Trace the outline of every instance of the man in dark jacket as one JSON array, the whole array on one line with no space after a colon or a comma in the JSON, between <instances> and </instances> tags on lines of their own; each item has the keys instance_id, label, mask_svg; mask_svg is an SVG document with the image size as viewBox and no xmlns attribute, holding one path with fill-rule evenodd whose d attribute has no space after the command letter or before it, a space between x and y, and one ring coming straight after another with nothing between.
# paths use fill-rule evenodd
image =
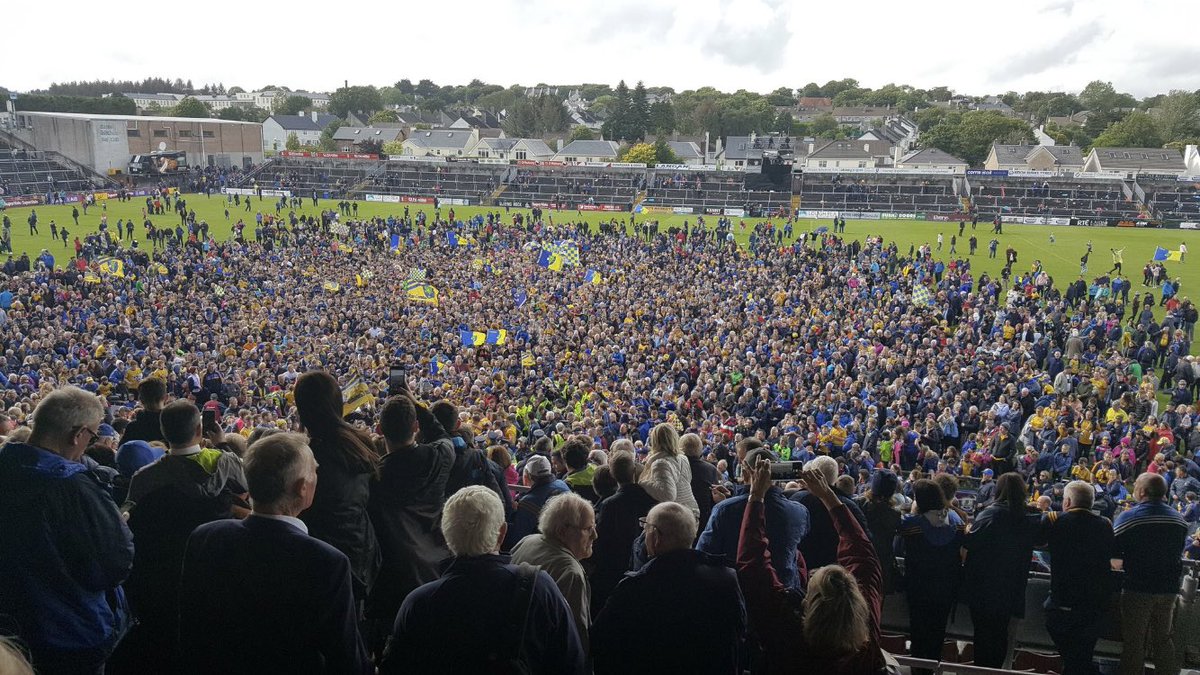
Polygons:
<instances>
[{"instance_id":1,"label":"man in dark jacket","mask_svg":"<svg viewBox=\"0 0 1200 675\"><path fill-rule=\"evenodd\" d=\"M1166 503L1167 487L1164 478L1158 474L1145 473L1135 481L1133 495L1139 504L1117 516L1114 526L1117 554L1122 560L1124 579L1120 602L1122 619L1123 645L1120 667L1122 673L1141 672L1144 667L1146 642L1153 648L1155 673L1177 673L1180 669L1174 642L1171 635L1177 595L1183 571L1181 557L1189 527L1180 514Z\"/></svg>"},{"instance_id":2,"label":"man in dark jacket","mask_svg":"<svg viewBox=\"0 0 1200 675\"><path fill-rule=\"evenodd\" d=\"M404 390L386 403L380 414L380 429L387 445L387 453L382 460L378 479L372 483L368 509L382 551L382 567L368 603L368 616L372 627L368 642L373 652L382 653L383 641L391 632L397 611L406 596L415 589L438 578L440 562L451 556L440 530L440 518L445 499L444 490L454 458L454 450L448 433L426 407L418 403ZM431 440L426 443L416 444L417 433Z\"/></svg>"},{"instance_id":3,"label":"man in dark jacket","mask_svg":"<svg viewBox=\"0 0 1200 675\"><path fill-rule=\"evenodd\" d=\"M592 653L596 675L653 673L732 674L738 672L737 647L746 627L746 610L735 572L720 559L690 548L697 529L695 517L689 509L673 502L665 502L655 506L645 518L645 545L651 560L638 571L629 573L614 590L592 626ZM652 639L630 640L629 626L670 626L671 630L657 631Z\"/></svg>"},{"instance_id":4,"label":"man in dark jacket","mask_svg":"<svg viewBox=\"0 0 1200 675\"><path fill-rule=\"evenodd\" d=\"M596 508L597 539L593 546L593 553L589 560L593 615L597 614L604 605L611 591L630 568L632 547L642 530L639 520L647 515L656 502L636 481L635 461L630 453L619 451L610 456L609 465L612 474L618 485L617 492L601 501Z\"/></svg>"},{"instance_id":5,"label":"man in dark jacket","mask_svg":"<svg viewBox=\"0 0 1200 675\"><path fill-rule=\"evenodd\" d=\"M1063 658L1066 675L1089 675L1096 672L1093 662L1094 648L1099 636L1100 621L1112 593L1111 566L1115 543L1111 522L1091 511L1096 491L1088 482L1074 480L1065 487L1062 513L1051 510L1043 517L1042 540L1046 542L1052 560L1050 593L1045 603L1047 630Z\"/></svg>"},{"instance_id":6,"label":"man in dark jacket","mask_svg":"<svg viewBox=\"0 0 1200 675\"><path fill-rule=\"evenodd\" d=\"M220 520L199 526L188 539L181 575L179 625L180 663L188 673L373 673L373 667L359 634L349 559L337 549L309 535L305 524L296 517L311 505L317 482L316 462L304 436L297 434L276 434L259 439L246 453L245 471L254 512L245 520Z\"/></svg>"},{"instance_id":7,"label":"man in dark jacket","mask_svg":"<svg viewBox=\"0 0 1200 675\"><path fill-rule=\"evenodd\" d=\"M682 436L680 440L680 450L688 459L692 477L691 484L692 492L700 511L699 520L701 532L707 524L714 505L712 491L713 486L722 483L720 474L714 465L701 459L702 442L698 434L690 433Z\"/></svg>"},{"instance_id":8,"label":"man in dark jacket","mask_svg":"<svg viewBox=\"0 0 1200 675\"><path fill-rule=\"evenodd\" d=\"M798 491L789 498L807 508L809 518L808 531L800 543L800 550L809 571L837 562L837 550L840 539L833 524L832 518L819 499L808 491ZM827 456L820 456L810 462L804 469L818 470L826 477L828 485L832 486L837 478L838 469L836 460ZM839 498L865 531L869 531L865 516L859 506L851 499L835 491ZM768 515L768 529L771 521ZM772 536L773 545L776 539ZM771 536L769 528L767 536ZM768 513L770 508L768 501Z\"/></svg>"},{"instance_id":9,"label":"man in dark jacket","mask_svg":"<svg viewBox=\"0 0 1200 675\"><path fill-rule=\"evenodd\" d=\"M500 499L505 510L506 518L512 518L514 507L501 469L487 458L486 454L480 449L472 445L474 440L461 428L457 407L449 401L442 400L433 404L430 408L432 414L440 423L442 428L449 433L454 448L455 458L445 490L446 497L469 485L483 485L493 490ZM431 438L422 430L421 442L430 442Z\"/></svg>"},{"instance_id":10,"label":"man in dark jacket","mask_svg":"<svg viewBox=\"0 0 1200 675\"><path fill-rule=\"evenodd\" d=\"M530 566L511 565L498 552L506 530L503 509L495 493L485 486L468 486L451 496L444 506L442 527L447 544L454 556L440 578L409 593L397 615L392 639L379 668L382 675L401 673L474 673L497 672L496 664L522 659L530 673L550 675L583 675L584 654L569 606L549 575ZM450 636L468 636L448 644Z\"/></svg>"},{"instance_id":11,"label":"man in dark jacket","mask_svg":"<svg viewBox=\"0 0 1200 675\"><path fill-rule=\"evenodd\" d=\"M504 550L508 550L524 537L537 531L538 519L542 508L551 497L570 490L566 483L554 477L549 460L540 455L533 455L525 461L523 469L523 481L530 489L519 499L514 513L510 516L506 515L508 526Z\"/></svg>"},{"instance_id":12,"label":"man in dark jacket","mask_svg":"<svg viewBox=\"0 0 1200 675\"><path fill-rule=\"evenodd\" d=\"M178 611L178 594L163 590L178 588L184 551L189 535L198 525L215 520L234 517L234 500L246 493L246 480L240 460L234 454L212 449L202 449L203 434L201 413L191 401L180 400L167 405L161 412L162 431L171 451L133 475L125 508L129 514L128 524L136 539L134 567L126 586L131 608L139 621L122 644L109 667L119 673L124 666L133 671L171 671Z\"/></svg>"},{"instance_id":13,"label":"man in dark jacket","mask_svg":"<svg viewBox=\"0 0 1200 675\"><path fill-rule=\"evenodd\" d=\"M121 439L122 444L132 440L140 440L149 442L165 440L161 430L160 416L167 397L166 383L156 377L150 377L141 381L138 386L137 395L142 408L136 413L134 418L127 426Z\"/></svg>"},{"instance_id":14,"label":"man in dark jacket","mask_svg":"<svg viewBox=\"0 0 1200 675\"><path fill-rule=\"evenodd\" d=\"M86 447L96 439L104 414L103 403L94 394L70 386L48 394L33 412L33 429L28 443L9 443L0 449L0 613L9 615L19 627L19 636L31 651L33 665L40 674L98 672L128 625L122 584L133 564L134 550L132 536L100 475L80 462Z\"/></svg>"}]
</instances>

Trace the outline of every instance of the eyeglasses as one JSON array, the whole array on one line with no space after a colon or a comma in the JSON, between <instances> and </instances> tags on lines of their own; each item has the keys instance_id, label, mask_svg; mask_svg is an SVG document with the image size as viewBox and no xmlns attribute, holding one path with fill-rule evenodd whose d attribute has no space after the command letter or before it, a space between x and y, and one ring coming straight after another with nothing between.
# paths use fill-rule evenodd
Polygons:
<instances>
[{"instance_id":1,"label":"eyeglasses","mask_svg":"<svg viewBox=\"0 0 1200 675\"><path fill-rule=\"evenodd\" d=\"M656 529L660 529L653 523L649 522L646 517L642 517L638 519L639 526L640 526L644 529L648 527Z\"/></svg>"},{"instance_id":2,"label":"eyeglasses","mask_svg":"<svg viewBox=\"0 0 1200 675\"><path fill-rule=\"evenodd\" d=\"M98 431L92 431L89 427L85 426L81 426L77 428L81 431L86 431L90 437L88 441L87 445L93 444L100 436Z\"/></svg>"}]
</instances>

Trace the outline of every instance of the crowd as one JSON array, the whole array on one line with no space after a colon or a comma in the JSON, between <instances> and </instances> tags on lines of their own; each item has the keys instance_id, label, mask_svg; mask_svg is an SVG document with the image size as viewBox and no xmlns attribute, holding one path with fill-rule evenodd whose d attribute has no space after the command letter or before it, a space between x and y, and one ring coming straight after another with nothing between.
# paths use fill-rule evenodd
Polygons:
<instances>
[{"instance_id":1,"label":"crowd","mask_svg":"<svg viewBox=\"0 0 1200 675\"><path fill-rule=\"evenodd\" d=\"M748 248L735 245L731 221L629 235L621 222L590 234L576 225L495 213L463 223L424 213L366 220L281 212L231 241L215 241L194 218L151 250L125 248L106 231L88 235L72 264L11 274L0 293L5 446L0 452L0 608L43 672L137 672L138 663L208 672L439 672L484 672L521 662L538 672L878 672L890 667L879 636L880 602L891 591L907 594L913 654L937 658L950 608L961 600L971 608L978 665L1006 663L1010 620L1024 612L1024 587L1034 546L1049 545L1055 641L1075 672L1087 672L1097 624L1073 625L1109 599L1107 560L1125 558L1121 610L1148 634L1124 638L1130 669L1150 639L1159 670L1173 672L1169 624L1189 525L1200 519L1196 396L1200 370L1191 350L1196 308L1178 291L1156 317L1152 301L1060 289L1035 260L1003 281L973 271L970 256L944 259L874 237L854 242L823 233L784 238L784 222L752 226ZM578 246L579 266L539 267L537 249L566 239ZM436 302L408 300L407 284L417 278L437 289ZM802 485L770 472L802 462ZM642 626L671 626L646 640ZM447 650L447 634L472 638Z\"/></svg>"}]
</instances>

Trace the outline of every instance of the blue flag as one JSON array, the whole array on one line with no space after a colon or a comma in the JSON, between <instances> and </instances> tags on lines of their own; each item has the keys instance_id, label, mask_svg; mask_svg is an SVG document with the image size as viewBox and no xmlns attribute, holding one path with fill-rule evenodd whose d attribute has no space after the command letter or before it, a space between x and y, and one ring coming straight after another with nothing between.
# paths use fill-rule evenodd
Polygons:
<instances>
[{"instance_id":1,"label":"blue flag","mask_svg":"<svg viewBox=\"0 0 1200 675\"><path fill-rule=\"evenodd\" d=\"M392 234L390 240L390 248L394 251L399 249L401 239L399 234Z\"/></svg>"},{"instance_id":2,"label":"blue flag","mask_svg":"<svg viewBox=\"0 0 1200 675\"><path fill-rule=\"evenodd\" d=\"M513 297L516 307L520 308L528 301L528 293L523 289L513 289Z\"/></svg>"},{"instance_id":3,"label":"blue flag","mask_svg":"<svg viewBox=\"0 0 1200 675\"><path fill-rule=\"evenodd\" d=\"M1170 255L1170 250L1160 247L1156 247L1155 254L1154 252L1153 260L1158 262L1167 261Z\"/></svg>"}]
</instances>

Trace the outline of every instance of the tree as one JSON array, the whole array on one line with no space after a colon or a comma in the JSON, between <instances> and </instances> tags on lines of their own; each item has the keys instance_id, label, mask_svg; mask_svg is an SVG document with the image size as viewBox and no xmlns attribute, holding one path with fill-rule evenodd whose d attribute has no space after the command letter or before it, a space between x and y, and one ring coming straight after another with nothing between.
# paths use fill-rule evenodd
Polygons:
<instances>
[{"instance_id":1,"label":"tree","mask_svg":"<svg viewBox=\"0 0 1200 675\"><path fill-rule=\"evenodd\" d=\"M1153 118L1142 112L1132 112L1123 119L1112 124L1096 138L1093 145L1097 147L1120 147L1159 148L1163 146L1163 138Z\"/></svg>"},{"instance_id":2,"label":"tree","mask_svg":"<svg viewBox=\"0 0 1200 675\"><path fill-rule=\"evenodd\" d=\"M568 136L568 142L579 140L594 140L596 136L595 132L589 127L581 125L577 125L572 128Z\"/></svg>"},{"instance_id":3,"label":"tree","mask_svg":"<svg viewBox=\"0 0 1200 675\"><path fill-rule=\"evenodd\" d=\"M795 123L794 119L790 112L786 111L781 111L778 115L773 126L773 130L786 134L792 134Z\"/></svg>"},{"instance_id":4,"label":"tree","mask_svg":"<svg viewBox=\"0 0 1200 675\"><path fill-rule=\"evenodd\" d=\"M365 139L355 144L359 152L378 155L383 153L383 145L382 141L374 139Z\"/></svg>"},{"instance_id":5,"label":"tree","mask_svg":"<svg viewBox=\"0 0 1200 675\"><path fill-rule=\"evenodd\" d=\"M655 156L654 163L659 164L678 164L683 162L680 158L670 147L666 140L660 137L656 141L653 146Z\"/></svg>"},{"instance_id":6,"label":"tree","mask_svg":"<svg viewBox=\"0 0 1200 675\"><path fill-rule=\"evenodd\" d=\"M324 152L332 152L337 150L337 144L333 137L336 131L347 124L341 119L332 121L322 132L318 144L318 148Z\"/></svg>"},{"instance_id":7,"label":"tree","mask_svg":"<svg viewBox=\"0 0 1200 675\"><path fill-rule=\"evenodd\" d=\"M537 113L532 102L528 99L523 99L516 104L503 121L502 127L508 136L514 138L531 138L537 133L538 121Z\"/></svg>"},{"instance_id":8,"label":"tree","mask_svg":"<svg viewBox=\"0 0 1200 675\"><path fill-rule=\"evenodd\" d=\"M656 164L657 156L654 145L647 143L638 143L628 148L620 157L620 161L633 163Z\"/></svg>"},{"instance_id":9,"label":"tree","mask_svg":"<svg viewBox=\"0 0 1200 675\"><path fill-rule=\"evenodd\" d=\"M999 111L984 111L952 112L936 125L921 135L922 144L927 147L935 147L964 160L971 165L980 165L988 154L993 143L1018 144L1032 143L1034 139L1031 128L1024 121L1004 116Z\"/></svg>"},{"instance_id":10,"label":"tree","mask_svg":"<svg viewBox=\"0 0 1200 675\"><path fill-rule=\"evenodd\" d=\"M811 134L821 138L832 138L836 135L839 125L831 113L825 113L812 120L810 127Z\"/></svg>"},{"instance_id":11,"label":"tree","mask_svg":"<svg viewBox=\"0 0 1200 675\"><path fill-rule=\"evenodd\" d=\"M372 86L353 86L338 88L331 96L328 108L331 113L343 119L351 113L367 116L383 107L382 98L376 88Z\"/></svg>"},{"instance_id":12,"label":"tree","mask_svg":"<svg viewBox=\"0 0 1200 675\"><path fill-rule=\"evenodd\" d=\"M632 96L625 82L621 79L613 95L614 100L610 109L608 116L602 128L602 135L606 138L612 140L625 140L631 138L631 122L630 109L632 105Z\"/></svg>"},{"instance_id":13,"label":"tree","mask_svg":"<svg viewBox=\"0 0 1200 675\"><path fill-rule=\"evenodd\" d=\"M768 102L772 105L782 107L795 105L797 101L791 88L785 87L780 87L767 95Z\"/></svg>"},{"instance_id":14,"label":"tree","mask_svg":"<svg viewBox=\"0 0 1200 675\"><path fill-rule=\"evenodd\" d=\"M1093 112L1108 113L1116 112L1120 108L1131 108L1136 104L1136 100L1129 94L1117 92L1110 82L1096 80L1089 83L1079 95L1079 101L1086 109Z\"/></svg>"},{"instance_id":15,"label":"tree","mask_svg":"<svg viewBox=\"0 0 1200 675\"><path fill-rule=\"evenodd\" d=\"M397 141L391 141L384 144L382 149L383 153L389 156L402 156L404 151L403 145L403 141L395 140Z\"/></svg>"},{"instance_id":16,"label":"tree","mask_svg":"<svg viewBox=\"0 0 1200 675\"><path fill-rule=\"evenodd\" d=\"M799 96L810 98L823 96L822 88L816 82L810 82L798 91Z\"/></svg>"},{"instance_id":17,"label":"tree","mask_svg":"<svg viewBox=\"0 0 1200 675\"><path fill-rule=\"evenodd\" d=\"M413 89L413 93L419 97L426 98L435 95L439 90L437 86L432 80L426 79L421 79Z\"/></svg>"},{"instance_id":18,"label":"tree","mask_svg":"<svg viewBox=\"0 0 1200 675\"><path fill-rule=\"evenodd\" d=\"M557 96L545 95L537 97L531 101L536 115L536 135L543 135L547 133L565 131L569 128L571 121L569 114Z\"/></svg>"},{"instance_id":19,"label":"tree","mask_svg":"<svg viewBox=\"0 0 1200 675\"><path fill-rule=\"evenodd\" d=\"M305 110L309 109L314 105L310 98L298 95L289 95L280 100L278 96L273 106L274 113L279 115L294 116Z\"/></svg>"},{"instance_id":20,"label":"tree","mask_svg":"<svg viewBox=\"0 0 1200 675\"><path fill-rule=\"evenodd\" d=\"M399 116L394 110L380 110L371 115L368 120L368 124L373 125L384 123L395 123L399 122Z\"/></svg>"},{"instance_id":21,"label":"tree","mask_svg":"<svg viewBox=\"0 0 1200 675\"><path fill-rule=\"evenodd\" d=\"M286 138L285 147L287 151L296 151L300 150L302 146L297 134L294 132L290 132Z\"/></svg>"},{"instance_id":22,"label":"tree","mask_svg":"<svg viewBox=\"0 0 1200 675\"><path fill-rule=\"evenodd\" d=\"M232 121L249 121L244 118L243 109L238 106L231 106L218 110L215 116L218 119Z\"/></svg>"},{"instance_id":23,"label":"tree","mask_svg":"<svg viewBox=\"0 0 1200 675\"><path fill-rule=\"evenodd\" d=\"M131 99L118 95L101 98L97 97L21 94L14 103L17 111L68 112L103 114L137 115L137 107Z\"/></svg>"},{"instance_id":24,"label":"tree","mask_svg":"<svg viewBox=\"0 0 1200 675\"><path fill-rule=\"evenodd\" d=\"M648 129L650 118L650 106L648 102L646 89L642 81L638 81L630 97L629 118L626 127L626 132L629 138L640 140L644 138Z\"/></svg>"},{"instance_id":25,"label":"tree","mask_svg":"<svg viewBox=\"0 0 1200 675\"><path fill-rule=\"evenodd\" d=\"M211 112L207 105L200 101L190 96L182 99L171 109L170 116L193 118L207 118L211 116Z\"/></svg>"},{"instance_id":26,"label":"tree","mask_svg":"<svg viewBox=\"0 0 1200 675\"><path fill-rule=\"evenodd\" d=\"M1155 120L1160 134L1163 140L1168 142L1181 141L1200 135L1200 95L1192 92L1177 90L1173 90L1167 95L1161 98L1158 104L1159 111Z\"/></svg>"},{"instance_id":27,"label":"tree","mask_svg":"<svg viewBox=\"0 0 1200 675\"><path fill-rule=\"evenodd\" d=\"M616 97L610 93L598 96L592 100L589 110L595 115L600 118L606 118L610 116L616 104Z\"/></svg>"},{"instance_id":28,"label":"tree","mask_svg":"<svg viewBox=\"0 0 1200 675\"><path fill-rule=\"evenodd\" d=\"M232 96L237 94L246 93L242 87L238 86L233 86L228 89L228 95Z\"/></svg>"},{"instance_id":29,"label":"tree","mask_svg":"<svg viewBox=\"0 0 1200 675\"><path fill-rule=\"evenodd\" d=\"M411 95L415 93L415 88L411 81L408 78L399 80L394 86L402 94L407 95Z\"/></svg>"},{"instance_id":30,"label":"tree","mask_svg":"<svg viewBox=\"0 0 1200 675\"><path fill-rule=\"evenodd\" d=\"M675 129L675 114L674 107L670 101L660 100L651 105L650 109L648 130L657 135L670 135Z\"/></svg>"}]
</instances>

